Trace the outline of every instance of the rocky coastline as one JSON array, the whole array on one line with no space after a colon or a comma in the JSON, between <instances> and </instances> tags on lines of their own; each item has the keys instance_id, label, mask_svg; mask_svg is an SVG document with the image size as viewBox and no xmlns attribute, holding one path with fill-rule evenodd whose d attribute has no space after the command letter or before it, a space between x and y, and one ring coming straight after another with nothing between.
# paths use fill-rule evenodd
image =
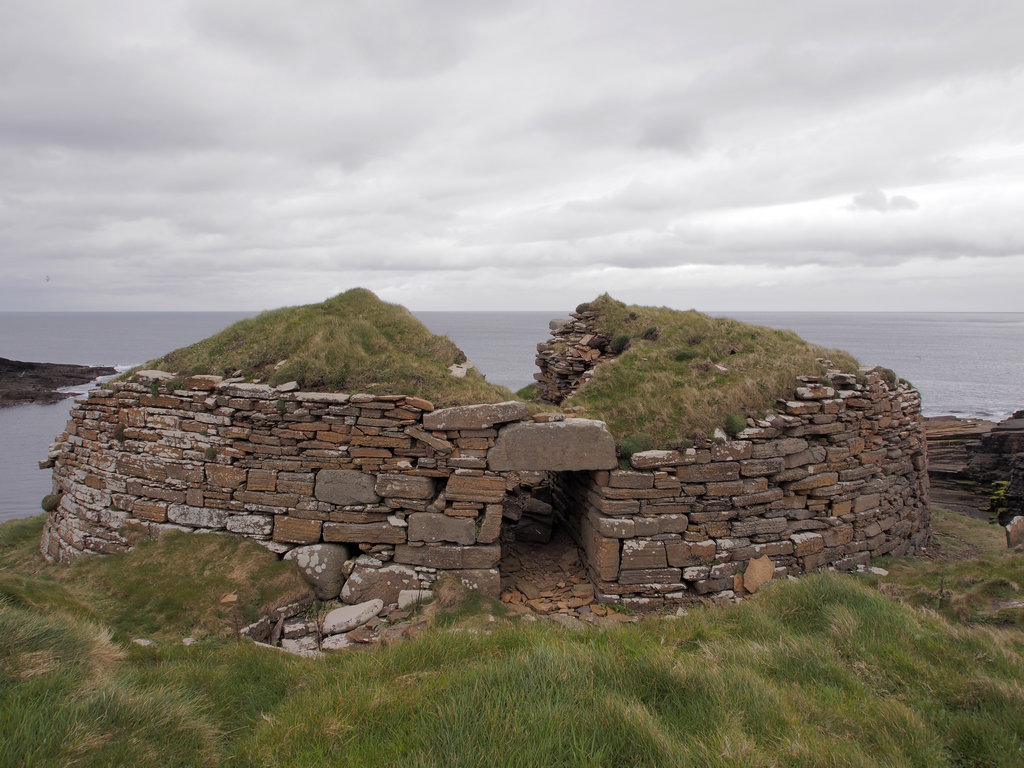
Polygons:
<instances>
[{"instance_id":1,"label":"rocky coastline","mask_svg":"<svg viewBox=\"0 0 1024 768\"><path fill-rule=\"evenodd\" d=\"M963 419L950 416L927 418L925 424L929 457L929 475L932 503L937 506L982 520L993 521L1005 526L1016 516L1024 515L1024 411L1018 411L1009 418L998 423L979 419Z\"/></svg>"},{"instance_id":2,"label":"rocky coastline","mask_svg":"<svg viewBox=\"0 0 1024 768\"><path fill-rule=\"evenodd\" d=\"M93 366L70 364L27 362L0 358L0 407L27 404L44 404L58 402L72 396L57 390L67 387L86 384L103 376L110 376L117 373L115 368L107 366Z\"/></svg>"}]
</instances>

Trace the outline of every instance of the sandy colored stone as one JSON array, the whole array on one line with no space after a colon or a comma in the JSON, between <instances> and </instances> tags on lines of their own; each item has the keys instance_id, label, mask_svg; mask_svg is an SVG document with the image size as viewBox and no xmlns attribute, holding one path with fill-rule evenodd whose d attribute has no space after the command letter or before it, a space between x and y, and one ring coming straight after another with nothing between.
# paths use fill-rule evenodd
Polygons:
<instances>
[{"instance_id":1,"label":"sandy colored stone","mask_svg":"<svg viewBox=\"0 0 1024 768\"><path fill-rule=\"evenodd\" d=\"M321 524L320 520L310 520L295 518L284 515L279 515L274 518L273 540L279 542L302 544L316 543L320 540Z\"/></svg>"},{"instance_id":2,"label":"sandy colored stone","mask_svg":"<svg viewBox=\"0 0 1024 768\"><path fill-rule=\"evenodd\" d=\"M773 577L774 569L774 564L770 557L765 555L760 557L749 560L745 571L742 576L742 586L748 592L752 593L757 592L759 588Z\"/></svg>"},{"instance_id":3,"label":"sandy colored stone","mask_svg":"<svg viewBox=\"0 0 1024 768\"><path fill-rule=\"evenodd\" d=\"M506 493L504 477L493 476L452 475L448 480L445 490L445 498L449 501L462 501L492 503L499 503L503 501Z\"/></svg>"}]
</instances>

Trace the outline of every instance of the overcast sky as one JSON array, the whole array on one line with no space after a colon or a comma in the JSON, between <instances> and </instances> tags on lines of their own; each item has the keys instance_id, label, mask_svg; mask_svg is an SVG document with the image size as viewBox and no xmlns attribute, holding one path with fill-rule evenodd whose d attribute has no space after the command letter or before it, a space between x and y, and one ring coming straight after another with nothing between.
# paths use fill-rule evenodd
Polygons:
<instances>
[{"instance_id":1,"label":"overcast sky","mask_svg":"<svg viewBox=\"0 0 1024 768\"><path fill-rule=\"evenodd\" d=\"M605 291L630 302L707 310L1024 310L1024 2L925 0L892 2L584 1L466 1L60 0L4 0L0 5L0 310L250 310L319 301L356 285L414 309L566 310Z\"/></svg>"}]
</instances>

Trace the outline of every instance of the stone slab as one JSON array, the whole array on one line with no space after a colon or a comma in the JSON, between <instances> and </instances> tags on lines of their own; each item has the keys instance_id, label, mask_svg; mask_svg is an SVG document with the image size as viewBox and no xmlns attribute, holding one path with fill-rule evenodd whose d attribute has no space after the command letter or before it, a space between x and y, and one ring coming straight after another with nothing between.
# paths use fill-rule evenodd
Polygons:
<instances>
[{"instance_id":1,"label":"stone slab","mask_svg":"<svg viewBox=\"0 0 1024 768\"><path fill-rule=\"evenodd\" d=\"M399 473L383 473L378 475L374 488L375 493L380 496L388 498L421 499L429 499L434 497L434 482L432 478Z\"/></svg>"},{"instance_id":2,"label":"stone slab","mask_svg":"<svg viewBox=\"0 0 1024 768\"><path fill-rule=\"evenodd\" d=\"M748 563L745 571L742 576L742 587L748 592L752 593L757 592L759 588L773 577L774 571L774 564L770 557L766 555L757 558L751 559Z\"/></svg>"},{"instance_id":3,"label":"stone slab","mask_svg":"<svg viewBox=\"0 0 1024 768\"><path fill-rule=\"evenodd\" d=\"M494 446L488 453L488 465L494 471L526 470L563 471L604 470L616 468L618 464L613 437L604 422L586 419L568 419L561 422L516 424L501 430Z\"/></svg>"},{"instance_id":4,"label":"stone slab","mask_svg":"<svg viewBox=\"0 0 1024 768\"><path fill-rule=\"evenodd\" d=\"M331 611L324 617L323 626L323 634L326 636L344 633L364 624L371 619L378 615L385 605L381 599L373 599L368 601L354 605L348 605L337 608Z\"/></svg>"},{"instance_id":5,"label":"stone slab","mask_svg":"<svg viewBox=\"0 0 1024 768\"><path fill-rule=\"evenodd\" d=\"M374 491L376 479L373 475L367 474L357 470L342 470L323 469L316 474L315 495L318 500L341 506L375 504L380 501L380 496Z\"/></svg>"},{"instance_id":6,"label":"stone slab","mask_svg":"<svg viewBox=\"0 0 1024 768\"><path fill-rule=\"evenodd\" d=\"M426 430L466 430L485 429L495 425L525 419L528 414L526 406L523 402L510 401L501 403L470 405L441 409L424 414L423 425Z\"/></svg>"},{"instance_id":7,"label":"stone slab","mask_svg":"<svg viewBox=\"0 0 1024 768\"><path fill-rule=\"evenodd\" d=\"M443 514L428 512L410 514L408 518L408 541L439 542L445 541L465 545L473 545L476 540L475 520L469 518L455 517Z\"/></svg>"},{"instance_id":8,"label":"stone slab","mask_svg":"<svg viewBox=\"0 0 1024 768\"><path fill-rule=\"evenodd\" d=\"M496 566L500 558L500 547L496 545L480 545L465 547L457 545L439 544L415 547L407 545L396 546L394 560L399 563L451 570L478 569L489 569Z\"/></svg>"}]
</instances>

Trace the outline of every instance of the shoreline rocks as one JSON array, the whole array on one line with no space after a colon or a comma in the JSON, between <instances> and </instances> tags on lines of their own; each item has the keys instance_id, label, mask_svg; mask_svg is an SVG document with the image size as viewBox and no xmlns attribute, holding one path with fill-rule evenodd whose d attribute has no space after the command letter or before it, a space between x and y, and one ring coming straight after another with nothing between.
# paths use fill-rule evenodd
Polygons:
<instances>
[{"instance_id":1,"label":"shoreline rocks","mask_svg":"<svg viewBox=\"0 0 1024 768\"><path fill-rule=\"evenodd\" d=\"M74 395L57 391L61 388L89 383L101 377L117 374L116 368L105 366L28 362L0 358L0 407L28 404L45 404L58 402Z\"/></svg>"}]
</instances>

